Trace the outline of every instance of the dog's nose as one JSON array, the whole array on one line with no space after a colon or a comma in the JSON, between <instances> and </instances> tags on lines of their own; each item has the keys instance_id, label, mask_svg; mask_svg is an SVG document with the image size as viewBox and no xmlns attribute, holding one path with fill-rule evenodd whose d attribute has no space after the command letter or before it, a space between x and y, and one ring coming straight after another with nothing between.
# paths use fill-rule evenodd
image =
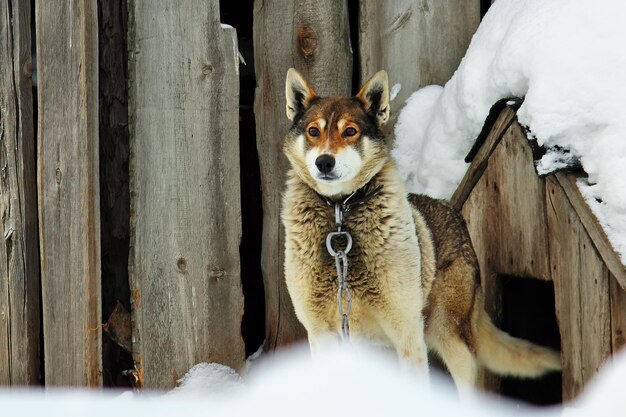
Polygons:
<instances>
[{"instance_id":1,"label":"dog's nose","mask_svg":"<svg viewBox=\"0 0 626 417\"><path fill-rule=\"evenodd\" d=\"M324 174L327 174L331 172L335 165L335 160L333 156L324 154L320 156L316 159L315 163L319 171Z\"/></svg>"}]
</instances>

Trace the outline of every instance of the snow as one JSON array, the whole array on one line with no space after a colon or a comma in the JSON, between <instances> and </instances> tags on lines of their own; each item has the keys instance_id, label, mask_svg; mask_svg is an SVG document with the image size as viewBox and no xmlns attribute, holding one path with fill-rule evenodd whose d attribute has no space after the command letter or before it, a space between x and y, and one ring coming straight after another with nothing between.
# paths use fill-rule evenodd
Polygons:
<instances>
[{"instance_id":1,"label":"snow","mask_svg":"<svg viewBox=\"0 0 626 417\"><path fill-rule=\"evenodd\" d=\"M262 357L263 351L265 344L265 340L264 340L257 350L257 351L250 355L246 360L246 361L243 373L246 375L252 371L252 370L256 365L259 361L260 358Z\"/></svg>"},{"instance_id":2,"label":"snow","mask_svg":"<svg viewBox=\"0 0 626 417\"><path fill-rule=\"evenodd\" d=\"M311 360L306 347L291 349L267 358L245 379L240 378L231 370L221 365L211 364L196 365L183 379L181 387L169 393L98 393L94 391L68 390L30 391L0 390L0 408L3 416L39 417L70 417L74 416L107 417L119 415L166 417L195 415L218 416L293 416L356 415L363 417L386 415L463 416L561 416L563 411L559 408L535 409L480 395L473 402L462 404L458 401L453 387L437 375L431 375L431 386L401 371L396 360L388 354L351 345L330 350ZM590 389L577 401L568 405L566 416L605 415L620 415L616 412L622 409L621 382L626 371L626 357L621 356L590 385Z\"/></svg>"},{"instance_id":3,"label":"snow","mask_svg":"<svg viewBox=\"0 0 626 417\"><path fill-rule=\"evenodd\" d=\"M621 102L626 94L626 33L622 26L626 18L626 3L622 0L598 0L591 4L584 0L499 0L492 5L477 31L464 58L455 74L443 88L430 86L412 94L399 116L396 128L396 145L392 153L411 192L423 193L439 198L449 198L460 182L468 167L464 160L480 131L492 105L500 99L510 97L526 97L517 113L519 122L529 128L533 137L549 150L536 167L542 175L564 167L573 159L578 159L589 176L587 181L579 182L579 186L622 260L626 264L626 108Z\"/></svg>"},{"instance_id":4,"label":"snow","mask_svg":"<svg viewBox=\"0 0 626 417\"><path fill-rule=\"evenodd\" d=\"M401 89L401 84L397 83L393 85L390 90L390 101L393 101L397 96Z\"/></svg>"},{"instance_id":5,"label":"snow","mask_svg":"<svg viewBox=\"0 0 626 417\"><path fill-rule=\"evenodd\" d=\"M207 398L219 396L226 394L237 393L245 389L241 377L231 368L227 366L215 363L199 363L190 369L186 375L178 381L180 385L168 394L172 396L203 396Z\"/></svg>"}]
</instances>

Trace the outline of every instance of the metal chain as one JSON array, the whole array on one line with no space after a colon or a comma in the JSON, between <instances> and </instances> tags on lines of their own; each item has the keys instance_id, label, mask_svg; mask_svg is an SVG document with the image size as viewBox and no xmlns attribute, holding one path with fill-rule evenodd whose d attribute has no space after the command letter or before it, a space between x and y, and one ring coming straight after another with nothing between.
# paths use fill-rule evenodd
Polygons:
<instances>
[{"instance_id":1,"label":"metal chain","mask_svg":"<svg viewBox=\"0 0 626 417\"><path fill-rule=\"evenodd\" d=\"M349 327L348 316L351 309L352 297L347 284L347 275L348 263L346 253L341 250L335 257L338 279L338 290L337 294L338 312L341 319L342 337L345 342L349 339ZM346 308L344 313L343 306L343 294L346 293L347 303Z\"/></svg>"},{"instance_id":2,"label":"metal chain","mask_svg":"<svg viewBox=\"0 0 626 417\"><path fill-rule=\"evenodd\" d=\"M352 298L351 293L348 287L348 260L347 255L350 251L352 247L352 235L347 231L343 230L343 223L344 205L352 195L342 203L335 203L335 224L338 230L330 232L327 236L326 241L327 249L330 255L334 257L336 266L338 287L337 296L337 302L338 312L341 319L342 339L347 342L349 339L349 322L348 318L351 308ZM346 247L342 250L336 250L333 246L333 239L339 236L344 236L346 240ZM345 293L347 302L345 310L343 300Z\"/></svg>"}]
</instances>

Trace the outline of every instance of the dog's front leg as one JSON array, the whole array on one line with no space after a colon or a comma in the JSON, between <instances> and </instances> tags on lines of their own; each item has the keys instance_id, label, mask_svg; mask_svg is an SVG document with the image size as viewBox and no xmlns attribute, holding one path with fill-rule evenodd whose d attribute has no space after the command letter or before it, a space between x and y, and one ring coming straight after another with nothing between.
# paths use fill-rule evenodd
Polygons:
<instances>
[{"instance_id":1,"label":"dog's front leg","mask_svg":"<svg viewBox=\"0 0 626 417\"><path fill-rule=\"evenodd\" d=\"M316 356L321 352L325 350L331 350L337 347L339 343L337 336L328 332L308 332L308 339L311 352L312 356Z\"/></svg>"},{"instance_id":2,"label":"dog's front leg","mask_svg":"<svg viewBox=\"0 0 626 417\"><path fill-rule=\"evenodd\" d=\"M421 314L407 316L398 311L388 312L381 319L380 324L395 349L398 356L401 362L401 366L411 374L419 376L421 378L428 378L428 364L427 349L424 337L424 323Z\"/></svg>"}]
</instances>

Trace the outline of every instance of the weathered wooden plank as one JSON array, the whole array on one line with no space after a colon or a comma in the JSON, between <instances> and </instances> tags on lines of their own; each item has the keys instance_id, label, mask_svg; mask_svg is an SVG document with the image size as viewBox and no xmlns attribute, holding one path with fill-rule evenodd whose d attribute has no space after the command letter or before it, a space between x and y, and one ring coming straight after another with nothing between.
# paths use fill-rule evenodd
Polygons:
<instances>
[{"instance_id":1,"label":"weathered wooden plank","mask_svg":"<svg viewBox=\"0 0 626 417\"><path fill-rule=\"evenodd\" d=\"M129 1L129 78L131 221L130 276L133 325L133 355L146 388L170 388L197 362L219 362L237 369L244 363L244 346L240 330L243 313L239 247L241 236L240 178L238 133L239 63L235 29L220 28L218 1L195 0L179 3Z\"/></svg>"},{"instance_id":2,"label":"weathered wooden plank","mask_svg":"<svg viewBox=\"0 0 626 417\"><path fill-rule=\"evenodd\" d=\"M501 113L483 144L469 166L464 177L451 198L450 203L459 211L463 206L487 167L489 158L507 130L515 119L515 112L512 108L506 107Z\"/></svg>"},{"instance_id":3,"label":"weathered wooden plank","mask_svg":"<svg viewBox=\"0 0 626 417\"><path fill-rule=\"evenodd\" d=\"M265 286L266 304L266 351L304 337L304 329L297 320L285 285L283 268L284 232L280 219L281 192L284 187L285 172L288 164L282 153L282 142L289 126L285 111L284 83L287 70L291 66L301 71L319 95L351 94L352 55L349 36L347 1L325 0L321 1L307 0L277 0L269 2L257 1L254 6L254 41L256 78L258 85L255 97L255 116L263 198L263 234L262 265Z\"/></svg>"},{"instance_id":4,"label":"weathered wooden plank","mask_svg":"<svg viewBox=\"0 0 626 417\"><path fill-rule=\"evenodd\" d=\"M548 221L551 271L555 288L556 308L562 342L563 376L563 400L569 400L578 395L587 382L611 353L611 316L609 300L609 272L593 244L575 211L557 180L552 176L546 179L547 217Z\"/></svg>"},{"instance_id":5,"label":"weathered wooden plank","mask_svg":"<svg viewBox=\"0 0 626 417\"><path fill-rule=\"evenodd\" d=\"M98 69L96 0L73 0L59 4L45 1L36 1L37 54L38 68L38 178L45 373L46 385L79 385L100 386L102 382L101 353L100 243L98 151Z\"/></svg>"},{"instance_id":6,"label":"weathered wooden plank","mask_svg":"<svg viewBox=\"0 0 626 417\"><path fill-rule=\"evenodd\" d=\"M611 272L620 284L622 288L626 290L626 269L618 255L614 250L604 231L582 195L576 183L576 177L572 175L568 175L564 173L556 173L555 177L565 192L570 202L595 245L602 258Z\"/></svg>"},{"instance_id":7,"label":"weathered wooden plank","mask_svg":"<svg viewBox=\"0 0 626 417\"><path fill-rule=\"evenodd\" d=\"M480 150L471 166L475 174L470 173L465 179L475 178L459 186L456 203L463 201L462 195L468 194L462 212L470 227L470 234L476 247L482 269L493 271L503 275L532 277L546 280L550 279L546 230L545 199L545 189L544 180L536 175L531 150L524 134L518 123L512 123L503 134L497 135L500 128L508 123L510 109L507 109ZM476 181L476 185L470 186L471 181ZM501 136L500 142L496 140L497 136ZM469 193L463 189L471 188ZM482 169L482 175L477 174Z\"/></svg>"},{"instance_id":8,"label":"weathered wooden plank","mask_svg":"<svg viewBox=\"0 0 626 417\"><path fill-rule=\"evenodd\" d=\"M33 123L31 41L31 11L30 2L13 0L0 2L0 60L3 68L0 74L0 385L27 385L39 383L39 349L40 321L39 252L38 248L35 149Z\"/></svg>"},{"instance_id":9,"label":"weathered wooden plank","mask_svg":"<svg viewBox=\"0 0 626 417\"><path fill-rule=\"evenodd\" d=\"M384 69L388 71L391 84L400 83L402 88L396 99L392 103L392 115L396 114L413 91L430 84L442 85L447 82L457 68L469 45L471 39L480 21L480 0L440 0L436 1L408 0L381 1L377 0L361 0L359 12L359 41L361 78L362 82L379 70Z\"/></svg>"},{"instance_id":10,"label":"weathered wooden plank","mask_svg":"<svg viewBox=\"0 0 626 417\"><path fill-rule=\"evenodd\" d=\"M550 281L547 230L545 188L544 180L537 176L534 166L532 152L525 134L519 124L515 122L509 127L489 161L489 186L491 195L496 201L497 213L486 214L499 224L497 236L493 236L491 249L494 254L494 264L493 269L504 275L531 277Z\"/></svg>"},{"instance_id":11,"label":"weathered wooden plank","mask_svg":"<svg viewBox=\"0 0 626 417\"><path fill-rule=\"evenodd\" d=\"M611 327L612 349L614 354L623 349L626 344L626 292L620 285L612 274L610 276L610 298L611 320Z\"/></svg>"}]
</instances>

